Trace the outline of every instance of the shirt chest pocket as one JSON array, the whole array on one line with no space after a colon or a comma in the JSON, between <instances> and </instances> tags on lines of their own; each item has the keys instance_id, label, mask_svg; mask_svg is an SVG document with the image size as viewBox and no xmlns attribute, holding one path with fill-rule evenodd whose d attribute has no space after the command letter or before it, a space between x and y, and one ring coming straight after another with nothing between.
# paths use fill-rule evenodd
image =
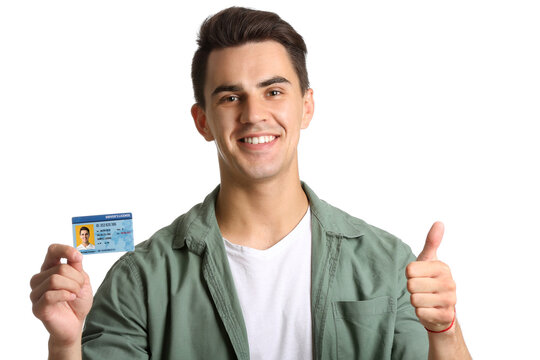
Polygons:
<instances>
[{"instance_id":1,"label":"shirt chest pocket","mask_svg":"<svg viewBox=\"0 0 540 360\"><path fill-rule=\"evenodd\" d=\"M396 313L396 302L394 298L389 296L383 296L372 299L361 301L341 301L332 303L334 316L337 345L337 359L389 359L391 355L394 328Z\"/></svg>"}]
</instances>

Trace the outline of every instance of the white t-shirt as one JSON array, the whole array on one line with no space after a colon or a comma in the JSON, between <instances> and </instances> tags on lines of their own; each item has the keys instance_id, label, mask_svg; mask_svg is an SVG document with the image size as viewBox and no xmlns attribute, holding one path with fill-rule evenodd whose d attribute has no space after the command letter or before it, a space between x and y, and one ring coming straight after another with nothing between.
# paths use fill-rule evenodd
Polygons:
<instances>
[{"instance_id":1,"label":"white t-shirt","mask_svg":"<svg viewBox=\"0 0 540 360\"><path fill-rule=\"evenodd\" d=\"M312 359L311 288L311 218L309 207L306 214L297 226L284 238L269 249L259 250L234 244L224 239L225 247L246 325L251 359Z\"/></svg>"},{"instance_id":2,"label":"white t-shirt","mask_svg":"<svg viewBox=\"0 0 540 360\"><path fill-rule=\"evenodd\" d=\"M93 244L89 243L90 244L86 247L81 243L78 247L77 245L77 250L88 250L95 249L95 246Z\"/></svg>"}]
</instances>

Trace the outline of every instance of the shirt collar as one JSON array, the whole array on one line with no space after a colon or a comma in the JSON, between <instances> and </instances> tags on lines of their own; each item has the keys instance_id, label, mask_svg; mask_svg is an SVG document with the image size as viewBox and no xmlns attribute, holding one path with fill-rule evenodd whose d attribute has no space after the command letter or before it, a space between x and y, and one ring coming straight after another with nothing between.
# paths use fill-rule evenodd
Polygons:
<instances>
[{"instance_id":1,"label":"shirt collar","mask_svg":"<svg viewBox=\"0 0 540 360\"><path fill-rule=\"evenodd\" d=\"M177 250L187 244L190 249L198 254L202 254L206 247L211 247L216 246L214 239L221 241L222 237L218 226L215 211L215 204L220 187L219 185L209 194L208 194L202 203L196 205L189 211L178 219L172 247ZM311 209L312 219L316 219L319 225L328 233L345 237L358 237L363 235L366 224L361 220L354 218L342 211L330 205L323 200L319 199L315 193L305 182L301 182L302 187L308 198Z\"/></svg>"}]
</instances>

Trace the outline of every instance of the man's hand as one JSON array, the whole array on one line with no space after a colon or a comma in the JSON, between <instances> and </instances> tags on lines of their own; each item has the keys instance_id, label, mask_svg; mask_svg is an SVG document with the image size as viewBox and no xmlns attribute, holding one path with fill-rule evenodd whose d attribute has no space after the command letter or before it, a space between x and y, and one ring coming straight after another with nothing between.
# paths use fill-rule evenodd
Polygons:
<instances>
[{"instance_id":1,"label":"man's hand","mask_svg":"<svg viewBox=\"0 0 540 360\"><path fill-rule=\"evenodd\" d=\"M82 265L83 255L72 247L66 245L52 244L49 248L40 272L32 277L30 284L32 290L30 296L33 306L33 314L42 321L50 335L49 345L56 349L74 347L80 347L83 322L91 307L93 299L89 277L84 271ZM62 258L67 259L67 264L60 263Z\"/></svg>"},{"instance_id":2,"label":"man's hand","mask_svg":"<svg viewBox=\"0 0 540 360\"><path fill-rule=\"evenodd\" d=\"M409 264L406 269L407 283L408 290L411 294L411 303L416 309L416 314L422 324L425 328L435 332L447 329L453 323L455 314L456 294L456 286L451 274L450 268L445 263L438 261L436 252L442 240L444 232L444 225L440 222L435 222L428 233L424 248L417 258L417 261ZM452 330L456 326L452 326Z\"/></svg>"}]
</instances>

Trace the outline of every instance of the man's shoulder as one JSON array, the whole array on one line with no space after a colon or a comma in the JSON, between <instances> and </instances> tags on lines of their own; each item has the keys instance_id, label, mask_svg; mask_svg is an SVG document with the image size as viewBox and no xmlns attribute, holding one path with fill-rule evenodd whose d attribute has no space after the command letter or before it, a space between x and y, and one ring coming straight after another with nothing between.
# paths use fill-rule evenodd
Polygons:
<instances>
[{"instance_id":1,"label":"man's shoulder","mask_svg":"<svg viewBox=\"0 0 540 360\"><path fill-rule=\"evenodd\" d=\"M113 278L122 279L122 283L127 279L133 278L136 283L144 287L152 286L156 282L153 280L166 277L172 273L179 273L180 269L180 258L192 255L187 251L179 251L174 247L175 242L178 238L178 229L185 221L189 212L179 216L171 223L155 232L150 238L137 244L134 250L126 253L118 259L109 271L108 277L111 282Z\"/></svg>"},{"instance_id":2,"label":"man's shoulder","mask_svg":"<svg viewBox=\"0 0 540 360\"><path fill-rule=\"evenodd\" d=\"M330 229L334 232L340 234L345 237L356 238L367 238L376 239L384 242L403 243L400 239L391 233L383 229L373 225L360 218L357 217L322 200L325 204L326 218L326 225L331 224Z\"/></svg>"},{"instance_id":3,"label":"man's shoulder","mask_svg":"<svg viewBox=\"0 0 540 360\"><path fill-rule=\"evenodd\" d=\"M214 213L214 202L218 188L217 188L206 197L204 201L193 206L189 211L179 216L170 224L157 231L148 239L136 245L133 252L126 254L133 261L141 261L148 262L155 259L158 260L173 254L175 250L179 250L183 248L187 240L193 237L203 237L213 228L217 226ZM197 246L192 246L191 250L197 253Z\"/></svg>"},{"instance_id":4,"label":"man's shoulder","mask_svg":"<svg viewBox=\"0 0 540 360\"><path fill-rule=\"evenodd\" d=\"M318 198L313 191L303 184L306 193L310 199L311 207L314 218L326 232L348 240L344 243L349 243L354 249L364 252L373 252L386 255L387 253L391 257L398 255L403 255L408 256L411 252L409 246L407 245L397 237L389 232L371 224L353 215Z\"/></svg>"},{"instance_id":5,"label":"man's shoulder","mask_svg":"<svg viewBox=\"0 0 540 360\"><path fill-rule=\"evenodd\" d=\"M179 216L171 223L155 232L151 237L135 246L134 254L141 254L141 256L146 257L152 254L159 255L168 252L172 252L176 245L179 241L183 242L182 234L182 230L190 220L191 214L192 216L194 211L192 208L191 210ZM201 205L199 204L195 206Z\"/></svg>"},{"instance_id":6,"label":"man's shoulder","mask_svg":"<svg viewBox=\"0 0 540 360\"><path fill-rule=\"evenodd\" d=\"M370 224L360 218L356 217L341 209L328 203L328 202L319 198L312 189L308 187L305 183L302 183L303 188L310 201L311 210L314 216L326 231L338 234L345 237L360 237L365 235L391 239L398 239L388 232Z\"/></svg>"}]
</instances>

